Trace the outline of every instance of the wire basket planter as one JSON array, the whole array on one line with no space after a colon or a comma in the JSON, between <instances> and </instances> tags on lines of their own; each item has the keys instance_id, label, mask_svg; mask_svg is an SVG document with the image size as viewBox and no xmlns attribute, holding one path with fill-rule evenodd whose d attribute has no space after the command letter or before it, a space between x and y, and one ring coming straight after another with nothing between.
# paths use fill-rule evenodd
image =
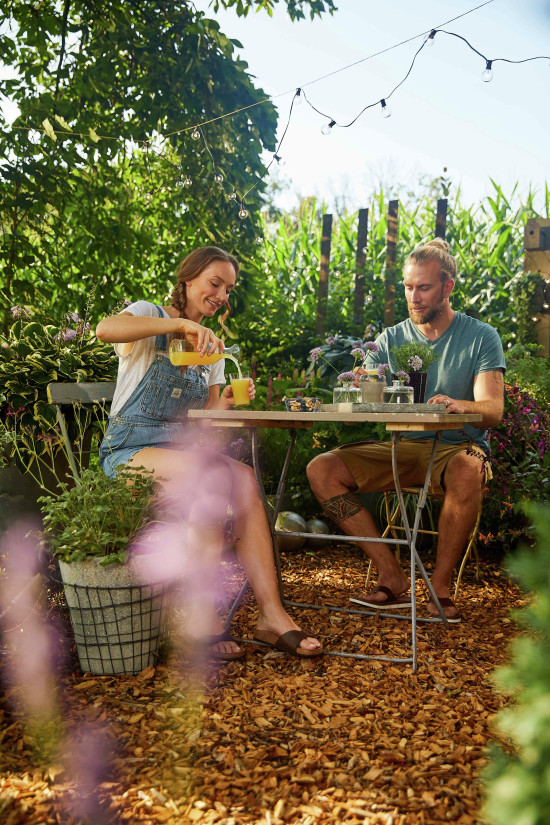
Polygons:
<instances>
[{"instance_id":1,"label":"wire basket planter","mask_svg":"<svg viewBox=\"0 0 550 825\"><path fill-rule=\"evenodd\" d=\"M60 562L61 576L82 671L98 675L121 674L135 675L147 667L157 663L159 646L166 633L171 604L172 586L163 582L144 584L139 581L131 565L110 565L102 568L94 558L83 562L73 563Z\"/></svg>"}]
</instances>

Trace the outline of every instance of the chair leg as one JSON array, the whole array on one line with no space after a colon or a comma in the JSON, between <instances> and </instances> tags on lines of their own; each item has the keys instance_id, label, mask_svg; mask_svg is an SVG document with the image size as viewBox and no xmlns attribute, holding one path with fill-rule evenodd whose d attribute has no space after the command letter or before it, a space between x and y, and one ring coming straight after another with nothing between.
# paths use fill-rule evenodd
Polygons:
<instances>
[{"instance_id":1,"label":"chair leg","mask_svg":"<svg viewBox=\"0 0 550 825\"><path fill-rule=\"evenodd\" d=\"M480 506L477 517L476 522L470 534L469 540L460 566L456 581L454 593L454 600L457 598L462 577L466 564L472 553L474 554L476 563L476 582L479 582L480 574L479 556L477 548L477 538L481 515L481 508Z\"/></svg>"}]
</instances>

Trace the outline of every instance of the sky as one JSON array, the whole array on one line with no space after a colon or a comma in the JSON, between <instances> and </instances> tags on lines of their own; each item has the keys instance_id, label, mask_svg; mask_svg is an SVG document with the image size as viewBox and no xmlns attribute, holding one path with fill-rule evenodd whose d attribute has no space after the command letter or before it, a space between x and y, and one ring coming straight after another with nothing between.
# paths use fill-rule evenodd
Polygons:
<instances>
[{"instance_id":1,"label":"sky","mask_svg":"<svg viewBox=\"0 0 550 825\"><path fill-rule=\"evenodd\" d=\"M509 194L517 181L519 194L525 194L530 187L544 193L545 182L550 182L550 108L548 101L550 58L517 65L497 62L493 67L493 81L486 83L481 78L486 62L456 37L439 32L432 47L422 49L407 80L388 100L392 115L383 119L378 105L365 112L351 128L333 128L329 137L320 133L328 118L315 113L305 102L294 110L286 137L279 152L286 165L276 171L276 176L286 182L288 188L275 199L281 208L291 208L299 197L315 195L330 204L345 202L350 209L368 205L373 188L382 183L398 195L400 191L415 191L421 177L450 177L453 195L460 189L462 204L469 205L492 193L491 177ZM392 89L402 80L426 34L370 60L366 57L439 26L462 36L489 59L502 58L517 60L550 53L550 0L495 0L446 26L441 25L479 5L484 0L392 0L391 4L374 0L340 0L338 12L315 21L290 22L281 2L271 19L264 11L240 19L233 10L213 12L208 0L195 0L195 6L219 22L222 32L243 44L236 52L247 62L257 85L273 98L279 112L279 140L286 125L295 87L302 87L313 105L338 123L350 123L365 105L387 98ZM352 68L337 70L362 60Z\"/></svg>"}]
</instances>

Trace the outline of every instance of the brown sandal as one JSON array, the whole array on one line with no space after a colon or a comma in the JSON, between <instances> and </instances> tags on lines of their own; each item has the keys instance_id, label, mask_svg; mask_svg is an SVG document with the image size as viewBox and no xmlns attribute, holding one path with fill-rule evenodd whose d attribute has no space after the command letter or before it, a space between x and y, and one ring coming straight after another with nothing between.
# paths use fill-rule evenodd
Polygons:
<instances>
[{"instance_id":1,"label":"brown sandal","mask_svg":"<svg viewBox=\"0 0 550 825\"><path fill-rule=\"evenodd\" d=\"M323 647L311 650L307 650L299 646L302 640L312 635L302 630L292 630L280 635L268 630L256 630L254 634L254 639L276 649L299 657L306 658L323 655Z\"/></svg>"}]
</instances>

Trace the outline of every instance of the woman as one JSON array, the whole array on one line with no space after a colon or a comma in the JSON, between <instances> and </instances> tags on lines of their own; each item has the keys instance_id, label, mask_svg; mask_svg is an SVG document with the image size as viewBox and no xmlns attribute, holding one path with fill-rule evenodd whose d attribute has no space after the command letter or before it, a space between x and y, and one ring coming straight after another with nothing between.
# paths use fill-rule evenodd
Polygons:
<instances>
[{"instance_id":1,"label":"woman","mask_svg":"<svg viewBox=\"0 0 550 825\"><path fill-rule=\"evenodd\" d=\"M259 615L253 638L302 657L322 654L320 642L301 631L282 606L278 592L269 527L251 467L197 446L197 430L185 421L188 408L230 409L235 405L231 386L225 386L223 359L210 367L186 368L173 367L167 356L171 337L187 337L201 354L224 351L223 341L200 322L205 317L211 317L224 306L229 311L228 298L235 285L239 267L235 258L216 246L194 250L180 264L170 306L160 307L142 300L132 304L118 315L102 319L95 332L100 340L114 344L119 358L117 385L105 438L100 449L100 461L106 474L113 475L118 464L147 468L162 481L163 489L172 500L177 499L187 530L187 548L200 548L201 592L190 593L189 626L194 639L209 641L211 656L222 659L242 658L244 651L223 631L214 606L215 576L220 562L229 503L234 511L237 553L259 605ZM252 399L256 391L251 380L249 392Z\"/></svg>"}]
</instances>

